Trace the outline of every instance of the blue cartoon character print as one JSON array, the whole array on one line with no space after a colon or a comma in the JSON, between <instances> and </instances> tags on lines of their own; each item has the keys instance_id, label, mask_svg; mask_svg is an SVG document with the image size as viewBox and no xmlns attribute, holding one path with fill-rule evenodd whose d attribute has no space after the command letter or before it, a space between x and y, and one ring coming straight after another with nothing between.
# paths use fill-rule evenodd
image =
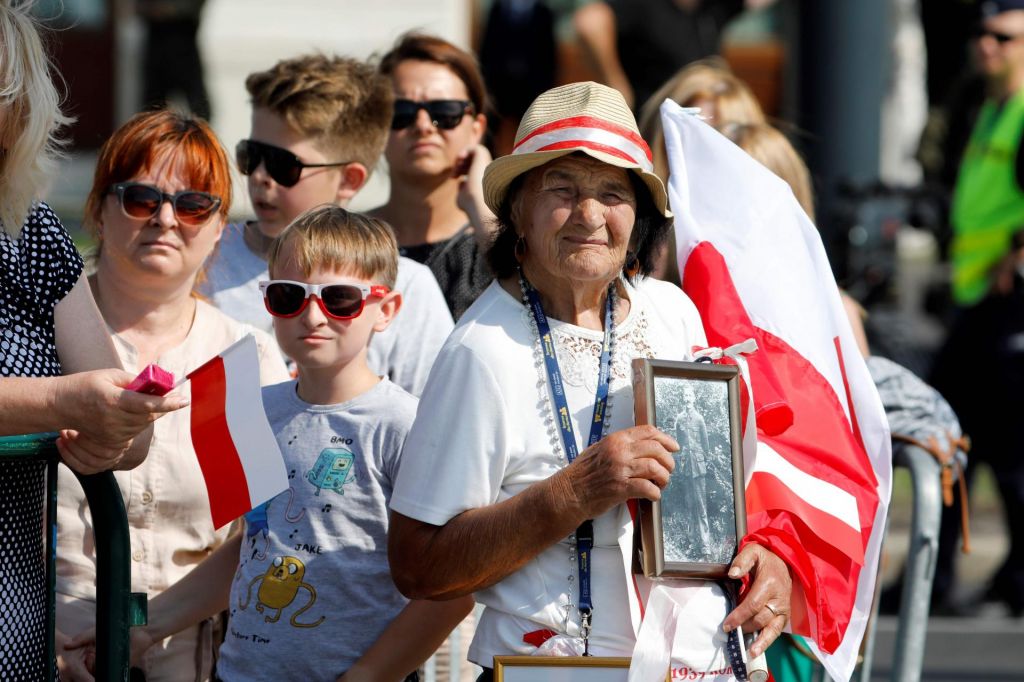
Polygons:
<instances>
[{"instance_id":1,"label":"blue cartoon character print","mask_svg":"<svg viewBox=\"0 0 1024 682\"><path fill-rule=\"evenodd\" d=\"M267 515L268 501L254 508L244 516L246 523L246 537L252 550L252 558L264 561L269 544L269 527ZM261 542L262 547L258 546L257 542Z\"/></svg>"},{"instance_id":2,"label":"blue cartoon character print","mask_svg":"<svg viewBox=\"0 0 1024 682\"><path fill-rule=\"evenodd\" d=\"M332 490L344 496L343 486L354 479L354 454L346 448L325 448L319 455L316 462L306 475L307 480L316 488L315 496L319 496L321 490Z\"/></svg>"}]
</instances>

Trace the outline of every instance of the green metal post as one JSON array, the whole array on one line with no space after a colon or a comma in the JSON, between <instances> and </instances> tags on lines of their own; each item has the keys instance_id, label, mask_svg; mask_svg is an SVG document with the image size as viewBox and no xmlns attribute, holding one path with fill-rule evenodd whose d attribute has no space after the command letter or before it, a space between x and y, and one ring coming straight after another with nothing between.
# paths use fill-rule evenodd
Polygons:
<instances>
[{"instance_id":1,"label":"green metal post","mask_svg":"<svg viewBox=\"0 0 1024 682\"><path fill-rule=\"evenodd\" d=\"M95 540L97 576L96 595L96 652L95 679L99 682L127 682L130 668L129 632L131 626L146 624L146 594L131 594L130 541L126 513L119 488L111 471L88 476L76 474L84 490L92 516ZM57 465L59 457L55 444L56 433L6 437L0 437L0 455L30 459L45 459L47 463L47 520L46 557L48 596L46 653L49 667L53 667L55 660L55 622Z\"/></svg>"},{"instance_id":2,"label":"green metal post","mask_svg":"<svg viewBox=\"0 0 1024 682\"><path fill-rule=\"evenodd\" d=\"M116 480L110 471L91 475L76 475L84 490L92 516L96 549L96 657L95 680L107 682L127 682L129 674L130 649L129 636L133 619L131 615L133 598L131 593L130 544L126 512Z\"/></svg>"}]
</instances>

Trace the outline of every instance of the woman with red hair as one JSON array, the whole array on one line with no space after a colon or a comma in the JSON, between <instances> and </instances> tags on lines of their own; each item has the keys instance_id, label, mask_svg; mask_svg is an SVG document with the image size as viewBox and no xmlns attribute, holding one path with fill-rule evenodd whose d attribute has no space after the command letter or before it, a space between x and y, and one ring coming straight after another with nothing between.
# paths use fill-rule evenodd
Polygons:
<instances>
[{"instance_id":1,"label":"woman with red hair","mask_svg":"<svg viewBox=\"0 0 1024 682\"><path fill-rule=\"evenodd\" d=\"M287 379L284 363L268 336L226 316L194 294L204 263L218 244L232 197L228 159L206 122L167 110L138 114L117 130L102 148L86 205L86 223L97 239L96 270L88 282L124 367L134 373L154 362L180 378L246 334L255 334L259 348L263 384ZM226 539L230 529L214 530L203 479L189 437L190 409L185 408L157 422L146 461L134 470L117 474L127 510L132 551L132 588L153 596L182 577ZM94 625L96 564L92 544L92 523L81 487L70 473L62 471L59 478L57 620L59 632L71 635ZM205 623L167 639L133 664L143 669L147 680L208 680L212 668L213 623ZM64 677L75 679L84 672L84 651L60 649Z\"/></svg>"}]
</instances>

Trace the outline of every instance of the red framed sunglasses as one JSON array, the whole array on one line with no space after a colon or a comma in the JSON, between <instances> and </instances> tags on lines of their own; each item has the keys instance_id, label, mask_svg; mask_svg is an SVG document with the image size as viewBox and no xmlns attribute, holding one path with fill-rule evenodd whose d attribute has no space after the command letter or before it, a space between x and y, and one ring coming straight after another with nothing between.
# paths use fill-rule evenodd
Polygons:
<instances>
[{"instance_id":1,"label":"red framed sunglasses","mask_svg":"<svg viewBox=\"0 0 1024 682\"><path fill-rule=\"evenodd\" d=\"M315 298L322 311L327 317L338 320L356 319L361 313L368 297L382 298L391 291L388 287L381 285L370 285L352 283L311 284L288 280L270 280L259 282L259 288L263 295L266 308L271 315L283 318L289 318L297 316L305 310L311 298Z\"/></svg>"}]
</instances>

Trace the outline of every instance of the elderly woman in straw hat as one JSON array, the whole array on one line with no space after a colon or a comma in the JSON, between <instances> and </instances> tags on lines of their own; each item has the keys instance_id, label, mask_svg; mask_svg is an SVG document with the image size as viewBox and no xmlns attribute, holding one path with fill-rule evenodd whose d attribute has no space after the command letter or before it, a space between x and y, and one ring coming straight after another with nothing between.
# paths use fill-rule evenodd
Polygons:
<instances>
[{"instance_id":1,"label":"elderly woman in straw hat","mask_svg":"<svg viewBox=\"0 0 1024 682\"><path fill-rule=\"evenodd\" d=\"M490 257L497 279L467 311L441 351L423 395L393 495L389 549L395 583L409 597L443 599L471 593L485 606L468 657L488 669L494 656L538 652L624 656L632 654L649 583L630 575L632 528L627 502L635 498L657 499L668 481L678 443L651 426L633 426L630 360L641 356L684 360L691 348L707 344L695 307L677 287L645 278L670 219L664 185L652 171L651 155L624 100L616 91L591 82L558 87L540 95L524 116L512 154L491 162L484 176L485 199L501 223ZM730 613L722 589L714 582L688 582L690 599L678 623L676 641L686 641L686 651L673 651L674 663L694 671L727 671L726 632L740 625L763 632L752 648L760 653L786 625L791 581L785 564L762 546L749 545L737 556L730 574L753 578L744 600Z\"/></svg>"}]
</instances>

